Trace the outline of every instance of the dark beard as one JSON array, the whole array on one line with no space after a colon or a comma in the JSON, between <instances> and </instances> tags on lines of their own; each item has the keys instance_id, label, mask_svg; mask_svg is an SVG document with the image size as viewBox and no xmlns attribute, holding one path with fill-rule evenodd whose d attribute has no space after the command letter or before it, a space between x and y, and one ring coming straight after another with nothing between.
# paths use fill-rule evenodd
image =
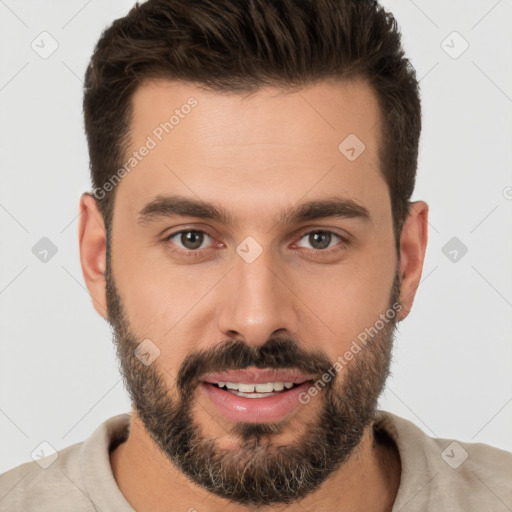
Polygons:
<instances>
[{"instance_id":1,"label":"dark beard","mask_svg":"<svg viewBox=\"0 0 512 512\"><path fill-rule=\"evenodd\" d=\"M133 406L149 434L172 463L196 484L220 497L236 503L261 506L297 501L316 489L348 459L360 442L366 428L373 422L379 396L388 377L396 319L386 322L384 326L324 388L315 401L322 400L320 412L306 419L303 433L297 441L284 445L276 445L273 436L286 430L289 421L258 424L236 423L229 433L241 439L239 451L218 448L215 440L204 436L192 416L199 379L209 372L255 366L261 368L295 368L305 373L323 376L333 366L323 352L304 352L293 338L271 338L262 347L254 347L242 341L228 341L206 351L193 351L182 363L175 382L179 400L171 399L162 374L153 364L145 367L133 353L141 341L131 330L113 279L108 248L106 273L108 311L124 381ZM390 306L398 302L400 285L397 273L391 292Z\"/></svg>"}]
</instances>

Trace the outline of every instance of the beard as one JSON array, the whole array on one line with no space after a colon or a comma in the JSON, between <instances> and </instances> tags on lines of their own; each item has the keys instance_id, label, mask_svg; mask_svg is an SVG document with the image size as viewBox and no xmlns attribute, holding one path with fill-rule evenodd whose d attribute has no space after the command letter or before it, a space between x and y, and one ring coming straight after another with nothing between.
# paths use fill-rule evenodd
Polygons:
<instances>
[{"instance_id":1,"label":"beard","mask_svg":"<svg viewBox=\"0 0 512 512\"><path fill-rule=\"evenodd\" d=\"M148 433L168 459L194 483L222 498L240 504L258 506L289 503L300 500L316 489L349 458L359 444L365 431L374 421L378 400L388 376L396 321L395 317L384 325L339 373L319 392L316 407L309 406L313 414L307 418L304 410L301 436L294 436L294 441L286 444L276 444L275 436L287 430L289 419L274 423L235 423L229 433L240 440L237 450L222 448L214 437L206 436L192 416L199 380L209 372L242 369L249 367L282 369L293 368L306 374L322 376L334 365L322 351L306 351L292 338L270 338L264 345L256 347L239 340L229 340L207 350L191 352L182 363L177 374L174 399L161 372L154 363L146 366L134 354L141 340L131 329L113 278L107 240L106 285L108 313L125 386L129 393L132 405ZM397 271L390 295L390 307L398 302L401 282Z\"/></svg>"}]
</instances>

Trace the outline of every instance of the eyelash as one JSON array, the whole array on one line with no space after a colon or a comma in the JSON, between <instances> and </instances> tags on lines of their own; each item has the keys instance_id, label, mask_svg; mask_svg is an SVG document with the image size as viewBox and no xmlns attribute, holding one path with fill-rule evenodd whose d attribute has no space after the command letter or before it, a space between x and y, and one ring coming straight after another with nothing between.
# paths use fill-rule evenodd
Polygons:
<instances>
[{"instance_id":1,"label":"eyelash","mask_svg":"<svg viewBox=\"0 0 512 512\"><path fill-rule=\"evenodd\" d=\"M328 233L339 239L343 246L339 248L339 243L332 247L324 249L306 249L306 251L324 255L339 251L344 249L344 246L348 246L350 242L348 239L332 231L325 229L316 229L303 233L299 239L299 241L305 237L313 233ZM186 257L203 257L203 251L207 249L186 250L172 247L168 245L169 249L174 252ZM213 239L214 237L204 230L194 229L186 229L177 231L170 234L164 238L163 242L168 243L173 238L184 233L191 232L201 233Z\"/></svg>"}]
</instances>

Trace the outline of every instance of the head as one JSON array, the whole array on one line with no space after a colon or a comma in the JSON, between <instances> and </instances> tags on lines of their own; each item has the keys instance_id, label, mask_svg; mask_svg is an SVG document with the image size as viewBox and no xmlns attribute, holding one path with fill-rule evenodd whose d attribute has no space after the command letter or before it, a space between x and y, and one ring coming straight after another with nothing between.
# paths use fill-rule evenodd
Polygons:
<instances>
[{"instance_id":1,"label":"head","mask_svg":"<svg viewBox=\"0 0 512 512\"><path fill-rule=\"evenodd\" d=\"M329 475L348 460L371 425L389 369L395 326L408 315L420 277L426 245L427 206L423 202L410 203L415 181L420 124L420 107L416 77L402 50L395 20L375 2L356 0L283 1L259 0L149 0L112 24L101 36L86 73L84 111L94 193L82 195L80 228L81 266L96 308L112 325L125 382L137 417L168 459L199 485L227 499L245 503L291 502L318 488ZM275 383L286 374L295 384L288 392L292 407L232 414L219 403L219 393L234 394L211 382L225 371L252 371L267 370Z\"/></svg>"},{"instance_id":2,"label":"head","mask_svg":"<svg viewBox=\"0 0 512 512\"><path fill-rule=\"evenodd\" d=\"M373 0L284 1L280 5L268 0L239 1L235 0L204 1L159 0L137 4L126 17L117 20L104 32L95 49L85 76L84 117L89 149L93 191L108 229L111 225L114 200L123 169L133 148L131 133L134 92L150 79L190 82L219 93L236 94L251 93L269 85L290 92L328 79L344 82L358 78L370 85L378 103L379 123L373 130L379 141L378 169L389 187L395 238L398 246L399 236L410 206L409 201L414 190L421 123L420 103L415 72L403 52L395 19Z\"/></svg>"}]
</instances>

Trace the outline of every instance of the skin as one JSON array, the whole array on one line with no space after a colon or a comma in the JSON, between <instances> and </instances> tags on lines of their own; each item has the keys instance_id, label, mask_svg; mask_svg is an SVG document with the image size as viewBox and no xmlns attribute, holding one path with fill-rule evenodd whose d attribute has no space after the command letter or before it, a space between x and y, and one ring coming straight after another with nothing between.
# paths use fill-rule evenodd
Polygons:
<instances>
[{"instance_id":1,"label":"skin","mask_svg":"<svg viewBox=\"0 0 512 512\"><path fill-rule=\"evenodd\" d=\"M134 114L131 125L131 147L136 151L159 124L193 95L199 103L117 186L112 226L112 271L132 330L142 339L149 338L160 348L160 356L152 363L162 370L170 395L176 397L174 382L181 363L193 349L207 349L226 339L243 339L248 345L261 346L274 332L293 334L307 350L321 349L333 361L350 347L351 342L385 310L398 261L394 245L390 197L386 182L379 172L378 147L380 117L376 96L368 84L359 80L348 82L322 82L293 93L268 88L246 96L204 91L190 84L158 81L141 86L133 97ZM113 472L121 491L137 511L205 509L206 500L208 512L252 510L226 501L193 484L163 455L133 411L130 437L110 454ZM400 461L396 449L375 444L370 426L348 461L298 505L276 506L257 510L290 510L390 511L400 482ZM107 319L105 280L106 230L94 197L84 193L80 202L80 251L83 274L97 312ZM428 204L418 201L412 204L401 235L399 271L401 278L399 322L408 315L419 283L427 244ZM190 217L161 218L151 223L137 223L138 212L159 194L176 194L221 205L237 220L233 225ZM323 218L299 224L278 223L280 213L302 202L331 197L334 192L369 209L371 221L354 218ZM193 417L205 434L216 439L223 448L237 449L241 439L228 433L230 421L218 415L206 398L199 394ZM186 257L171 249L186 251L176 237L171 241L163 238L182 229L206 230L210 235L200 257ZM306 419L317 411L322 396L317 396L289 420L288 428L275 437L282 444L290 443L302 430ZM348 245L335 238L338 249L328 255L311 247L306 234L315 229L351 237ZM337 150L339 143L354 133L367 147L353 163ZM236 253L237 246L250 235L264 250L250 265Z\"/></svg>"}]
</instances>

